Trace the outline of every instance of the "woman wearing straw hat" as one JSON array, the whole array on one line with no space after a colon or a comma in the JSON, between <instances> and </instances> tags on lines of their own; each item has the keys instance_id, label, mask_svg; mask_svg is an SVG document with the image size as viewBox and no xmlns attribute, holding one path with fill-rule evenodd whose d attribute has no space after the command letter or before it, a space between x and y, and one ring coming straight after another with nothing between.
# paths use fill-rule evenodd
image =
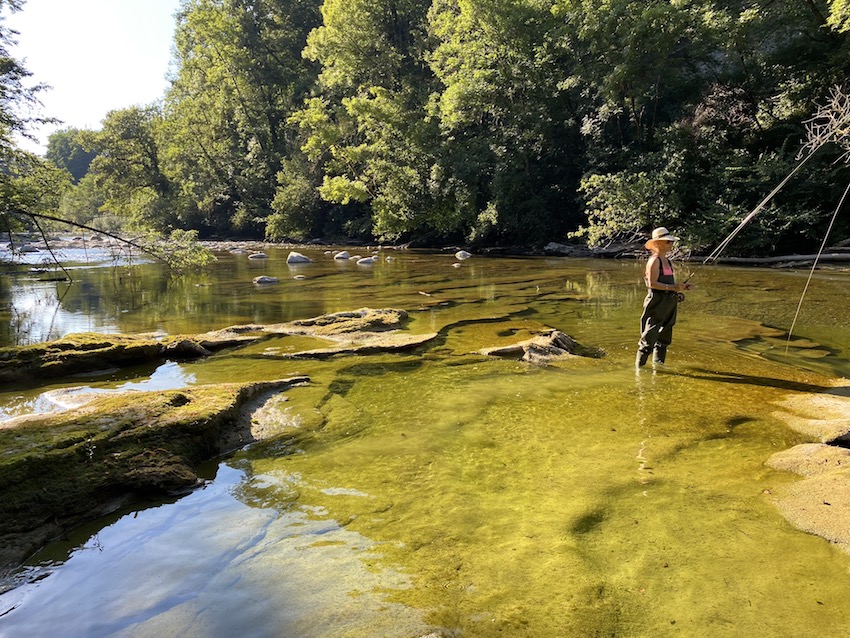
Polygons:
<instances>
[{"instance_id":1,"label":"woman wearing straw hat","mask_svg":"<svg viewBox=\"0 0 850 638\"><path fill-rule=\"evenodd\" d=\"M645 247L652 252L645 269L645 281L648 291L644 304L641 319L641 334L635 366L642 367L647 363L648 357L653 354L653 363L665 363L666 351L672 340L673 327L676 321L679 292L693 288L691 283L675 283L672 265L667 255L678 238L670 234L666 227L658 227L652 231L651 239L645 243Z\"/></svg>"}]
</instances>

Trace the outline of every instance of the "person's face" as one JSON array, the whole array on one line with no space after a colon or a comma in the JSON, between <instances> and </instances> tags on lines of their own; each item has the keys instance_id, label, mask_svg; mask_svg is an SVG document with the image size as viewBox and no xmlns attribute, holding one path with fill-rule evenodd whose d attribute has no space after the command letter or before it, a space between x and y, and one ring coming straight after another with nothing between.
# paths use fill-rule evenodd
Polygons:
<instances>
[{"instance_id":1,"label":"person's face","mask_svg":"<svg viewBox=\"0 0 850 638\"><path fill-rule=\"evenodd\" d=\"M666 240L660 240L656 242L657 249L658 247L659 254L663 255L667 253L672 247L673 242Z\"/></svg>"}]
</instances>

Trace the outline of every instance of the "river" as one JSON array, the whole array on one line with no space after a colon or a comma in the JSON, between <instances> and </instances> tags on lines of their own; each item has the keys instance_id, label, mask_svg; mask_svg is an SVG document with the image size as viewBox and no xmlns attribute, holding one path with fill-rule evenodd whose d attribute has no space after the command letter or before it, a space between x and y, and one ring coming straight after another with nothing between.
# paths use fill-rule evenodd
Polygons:
<instances>
[{"instance_id":1,"label":"river","mask_svg":"<svg viewBox=\"0 0 850 638\"><path fill-rule=\"evenodd\" d=\"M814 440L788 425L814 416L789 409L823 393L850 373L848 273L824 269L814 275L790 341L787 336L808 272L704 266L682 306L667 365L635 371L634 358L643 288L640 261L475 256L460 263L450 254L384 250L371 267L334 259L322 249L303 250L314 263L287 266L287 248L269 248L267 260L222 252L209 272L174 280L153 263L113 268L108 260L71 263L74 283L42 282L36 273L2 277L0 292L11 309L2 318L5 343L27 343L78 331L191 334L238 324L274 323L364 307L406 309L413 333L438 332L438 338L416 352L336 357L322 361L268 358L269 349L298 350L304 345L292 336L223 352L205 359L1 389L0 417L55 408L45 393L58 389L152 389L308 375L310 384L289 390L281 407L296 426L289 435L258 443L210 463L205 487L172 502L154 503L92 523L43 549L16 576L19 585L0 596L0 636L253 637L417 637L752 636L789 638L848 631L850 556L824 539L795 529L774 506L775 495L801 479L764 465L774 453ZM516 342L545 327L556 328L606 355L537 365L479 355L482 348ZM278 284L255 286L258 274L279 277Z\"/></svg>"}]
</instances>

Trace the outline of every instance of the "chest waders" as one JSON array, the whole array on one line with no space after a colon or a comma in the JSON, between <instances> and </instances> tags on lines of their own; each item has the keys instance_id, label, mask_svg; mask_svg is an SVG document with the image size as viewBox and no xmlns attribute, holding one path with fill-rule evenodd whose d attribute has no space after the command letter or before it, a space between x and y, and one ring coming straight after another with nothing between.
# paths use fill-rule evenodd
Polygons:
<instances>
[{"instance_id":1,"label":"chest waders","mask_svg":"<svg viewBox=\"0 0 850 638\"><path fill-rule=\"evenodd\" d=\"M640 320L641 326L641 332L636 363L639 367L645 365L651 353L653 354L653 361L657 363L665 363L667 348L672 341L673 327L676 321L678 302L678 292L650 289L644 301L643 312ZM668 261L669 271L665 273L663 267L658 279L659 283L671 285L676 284Z\"/></svg>"}]
</instances>

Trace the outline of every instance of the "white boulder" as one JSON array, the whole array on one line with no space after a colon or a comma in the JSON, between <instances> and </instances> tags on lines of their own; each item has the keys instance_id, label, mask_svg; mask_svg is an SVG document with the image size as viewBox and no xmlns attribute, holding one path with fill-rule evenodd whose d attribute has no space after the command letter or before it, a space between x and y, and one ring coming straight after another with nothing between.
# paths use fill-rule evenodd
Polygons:
<instances>
[{"instance_id":1,"label":"white boulder","mask_svg":"<svg viewBox=\"0 0 850 638\"><path fill-rule=\"evenodd\" d=\"M312 263L312 260L308 257L298 252L293 251L288 254L287 260L287 264Z\"/></svg>"}]
</instances>

